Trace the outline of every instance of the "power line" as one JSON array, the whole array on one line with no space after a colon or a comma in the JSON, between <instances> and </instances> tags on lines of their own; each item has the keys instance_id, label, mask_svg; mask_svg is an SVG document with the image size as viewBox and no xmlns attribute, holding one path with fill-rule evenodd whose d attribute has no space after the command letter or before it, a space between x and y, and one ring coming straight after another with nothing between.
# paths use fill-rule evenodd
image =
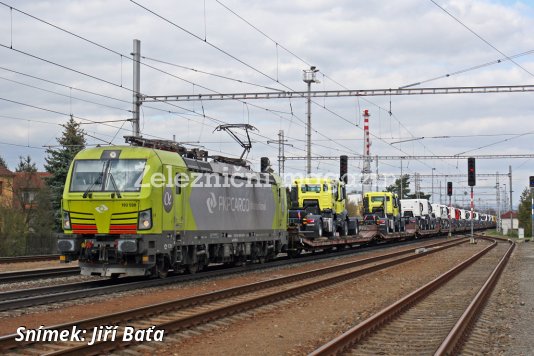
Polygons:
<instances>
[{"instance_id":1,"label":"power line","mask_svg":"<svg viewBox=\"0 0 534 356\"><path fill-rule=\"evenodd\" d=\"M380 160L433 160L437 159L441 160L446 159L453 159L457 160L462 159L466 159L469 157L473 157L479 159L505 159L528 158L534 158L534 154L503 154L501 155L495 154L491 155L471 155L467 156L459 155L411 155L401 156L379 155L373 156ZM317 156L312 158L312 160L335 160L339 157L332 156ZM356 156L348 156L348 160L360 160L364 158L361 154ZM306 157L301 156L299 157L292 157L286 159L293 160L306 160Z\"/></svg>"},{"instance_id":2,"label":"power line","mask_svg":"<svg viewBox=\"0 0 534 356\"><path fill-rule=\"evenodd\" d=\"M87 77L93 79L100 81L107 84L127 90L132 91L132 90L127 88L123 86L109 81L105 79L80 71L55 62L38 56L15 48L11 48L3 44L0 44L1 47L11 50L16 52L30 57L53 65L61 68Z\"/></svg>"},{"instance_id":3,"label":"power line","mask_svg":"<svg viewBox=\"0 0 534 356\"><path fill-rule=\"evenodd\" d=\"M241 84L245 84L258 87L265 88L265 89L278 91L281 89L278 89L258 84L243 80L233 78L226 76L197 69L189 67L168 62L168 61L161 60L144 56L141 56L142 59L152 61L159 63L164 64L175 67L184 69L198 73L223 79L236 82Z\"/></svg>"},{"instance_id":4,"label":"power line","mask_svg":"<svg viewBox=\"0 0 534 356\"><path fill-rule=\"evenodd\" d=\"M202 38L172 21L152 10L144 6L133 0L129 0L134 4L157 17L171 25L177 28L195 38L205 43L211 47L217 50L231 58L235 60L256 72L275 82L279 83L279 81L267 74L244 61L240 59L219 47L207 40Z\"/></svg>"},{"instance_id":5,"label":"power line","mask_svg":"<svg viewBox=\"0 0 534 356\"><path fill-rule=\"evenodd\" d=\"M131 112L131 110L121 108L92 101L76 97L76 96L69 95L46 89L25 83L10 79L2 77L0 77L0 79L14 83L31 88L46 92L64 97L96 105L113 109L127 112Z\"/></svg>"},{"instance_id":6,"label":"power line","mask_svg":"<svg viewBox=\"0 0 534 356\"><path fill-rule=\"evenodd\" d=\"M496 64L499 64L509 60L511 58L516 58L534 53L534 50L530 50L528 51L513 55L507 58L502 58L492 61L477 65L466 68L442 75L410 84L398 87L401 88L406 88L419 85L440 79L448 78L452 76L465 73L471 71L479 69Z\"/></svg>"},{"instance_id":7,"label":"power line","mask_svg":"<svg viewBox=\"0 0 534 356\"><path fill-rule=\"evenodd\" d=\"M431 2L443 11L461 25L489 46L502 55L507 59L513 63L531 76L534 76L532 73L515 61L510 57L501 51L469 27L451 13L438 4L433 0L430 0Z\"/></svg>"}]
</instances>

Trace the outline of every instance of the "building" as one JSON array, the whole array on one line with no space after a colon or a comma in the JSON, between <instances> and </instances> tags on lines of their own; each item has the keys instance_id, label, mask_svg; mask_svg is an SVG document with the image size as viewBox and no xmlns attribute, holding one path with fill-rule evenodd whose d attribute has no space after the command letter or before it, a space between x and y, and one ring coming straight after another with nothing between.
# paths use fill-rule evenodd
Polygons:
<instances>
[{"instance_id":1,"label":"building","mask_svg":"<svg viewBox=\"0 0 534 356\"><path fill-rule=\"evenodd\" d=\"M45 179L51 176L51 174L46 172L15 172L13 182L13 206L25 210L34 208L37 195L46 185Z\"/></svg>"},{"instance_id":2,"label":"building","mask_svg":"<svg viewBox=\"0 0 534 356\"><path fill-rule=\"evenodd\" d=\"M11 207L13 203L13 182L15 174L5 167L0 165L0 206Z\"/></svg>"},{"instance_id":3,"label":"building","mask_svg":"<svg viewBox=\"0 0 534 356\"><path fill-rule=\"evenodd\" d=\"M29 209L33 208L34 202L38 192L45 187L46 184L45 179L51 176L51 174L46 172L12 172L8 169L6 167L0 166L0 205L6 207Z\"/></svg>"},{"instance_id":4,"label":"building","mask_svg":"<svg viewBox=\"0 0 534 356\"><path fill-rule=\"evenodd\" d=\"M501 215L501 219L502 229L504 232L515 229L516 231L518 228L518 219L517 212L509 211L502 214ZM512 216L512 227L511 224L511 220L510 222Z\"/></svg>"}]
</instances>

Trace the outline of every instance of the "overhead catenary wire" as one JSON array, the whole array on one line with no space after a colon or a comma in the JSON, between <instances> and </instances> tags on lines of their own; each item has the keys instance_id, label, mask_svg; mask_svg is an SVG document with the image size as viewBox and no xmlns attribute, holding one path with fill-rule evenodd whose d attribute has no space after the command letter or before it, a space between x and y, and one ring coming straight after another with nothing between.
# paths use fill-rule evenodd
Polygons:
<instances>
[{"instance_id":1,"label":"overhead catenary wire","mask_svg":"<svg viewBox=\"0 0 534 356\"><path fill-rule=\"evenodd\" d=\"M46 62L77 73L103 82L112 85L117 86L128 91L132 91L132 89L127 88L121 85L119 85L87 73L85 73L58 63L48 60L32 54L12 48L10 49L29 56ZM99 47L121 56L121 60L123 56L122 54L107 47L99 44L82 36L78 35L71 31L66 30L58 26L54 25L49 22L27 13L16 9L18 11L37 20L76 37ZM153 69L175 77L178 79L184 80L192 84L196 84L155 67L147 64L141 63L148 67ZM276 111L270 109L262 108L267 111L274 112ZM4 3L0 2L1 5L8 6ZM185 109L176 105L172 105L183 109ZM208 88L204 87L206 90L212 90ZM170 104L166 103L168 105Z\"/></svg>"},{"instance_id":2,"label":"overhead catenary wire","mask_svg":"<svg viewBox=\"0 0 534 356\"><path fill-rule=\"evenodd\" d=\"M122 57L126 57L132 60L134 60L118 52L100 44L94 41L88 39L82 36L78 35L71 31L62 28L47 21L41 19L35 16L21 10L15 9L15 10L43 23L51 26L59 30L74 36L80 39L104 49L120 56L122 62ZM103 81L105 83L113 85L132 92L132 89L127 88L122 85L122 81L120 85L119 85L87 73L82 72L77 70L52 61L34 55L29 53L12 48L11 49L27 55L34 58L39 59L46 62L60 67L89 77L94 79ZM141 63L148 67L172 76L175 76L173 75L153 66L147 64ZM316 130L313 130L322 136L327 138L327 136L321 133ZM330 141L341 146L344 146L339 143L333 140ZM224 51L223 52L238 60L237 58ZM274 112L273 110L262 108L270 112ZM8 6L4 3L0 2L1 5ZM296 117L300 121L304 122L303 120ZM345 148L350 150L351 149L345 146ZM179 79L185 79L177 77ZM286 87L290 89L289 87L285 86ZM209 88L205 88L209 90ZM168 103L165 104L169 105Z\"/></svg>"},{"instance_id":3,"label":"overhead catenary wire","mask_svg":"<svg viewBox=\"0 0 534 356\"><path fill-rule=\"evenodd\" d=\"M474 35L503 56L508 60L514 64L528 74L534 77L534 74L529 71L518 63L512 58L504 53L487 40L477 33L455 16L449 11L444 8L435 1L433 0L428 0L430 1L448 15Z\"/></svg>"}]
</instances>

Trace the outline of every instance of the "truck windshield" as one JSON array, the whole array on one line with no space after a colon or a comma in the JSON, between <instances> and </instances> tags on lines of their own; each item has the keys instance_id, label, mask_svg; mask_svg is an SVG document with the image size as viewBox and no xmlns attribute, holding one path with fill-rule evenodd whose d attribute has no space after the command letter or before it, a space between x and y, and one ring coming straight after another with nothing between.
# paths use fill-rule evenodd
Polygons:
<instances>
[{"instance_id":1,"label":"truck windshield","mask_svg":"<svg viewBox=\"0 0 534 356\"><path fill-rule=\"evenodd\" d=\"M390 201L390 197L389 196L383 197L385 196L372 196L371 199L372 202L384 202L384 199L385 197L387 201Z\"/></svg>"},{"instance_id":2,"label":"truck windshield","mask_svg":"<svg viewBox=\"0 0 534 356\"><path fill-rule=\"evenodd\" d=\"M321 185L317 184L305 184L301 186L301 191L302 193L311 192L315 192L320 193L321 191Z\"/></svg>"},{"instance_id":3,"label":"truck windshield","mask_svg":"<svg viewBox=\"0 0 534 356\"><path fill-rule=\"evenodd\" d=\"M120 159L118 160L78 160L74 162L74 167L71 180L70 189L71 192L84 192L88 190L95 191L116 192L117 190L121 192L138 192L141 187L141 181L146 162L146 160L136 159ZM110 177L113 177L113 182Z\"/></svg>"}]
</instances>

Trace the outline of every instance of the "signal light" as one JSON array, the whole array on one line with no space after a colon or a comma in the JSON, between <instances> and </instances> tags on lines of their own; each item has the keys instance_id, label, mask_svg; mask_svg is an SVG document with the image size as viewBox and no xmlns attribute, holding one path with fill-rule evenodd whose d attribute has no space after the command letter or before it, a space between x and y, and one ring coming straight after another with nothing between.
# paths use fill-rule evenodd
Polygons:
<instances>
[{"instance_id":1,"label":"signal light","mask_svg":"<svg viewBox=\"0 0 534 356\"><path fill-rule=\"evenodd\" d=\"M469 157L468 160L468 186L472 186L471 187L476 185L476 179L475 162L475 158L471 157Z\"/></svg>"},{"instance_id":2,"label":"signal light","mask_svg":"<svg viewBox=\"0 0 534 356\"><path fill-rule=\"evenodd\" d=\"M453 192L453 187L452 182L447 182L447 194L448 196L452 196Z\"/></svg>"},{"instance_id":3,"label":"signal light","mask_svg":"<svg viewBox=\"0 0 534 356\"><path fill-rule=\"evenodd\" d=\"M348 179L347 175L348 171L348 156L345 155L341 155L340 158L340 180L344 182L346 184L348 183Z\"/></svg>"},{"instance_id":4,"label":"signal light","mask_svg":"<svg viewBox=\"0 0 534 356\"><path fill-rule=\"evenodd\" d=\"M534 176L530 176L529 179L530 177L530 187L533 188L534 188Z\"/></svg>"}]
</instances>

